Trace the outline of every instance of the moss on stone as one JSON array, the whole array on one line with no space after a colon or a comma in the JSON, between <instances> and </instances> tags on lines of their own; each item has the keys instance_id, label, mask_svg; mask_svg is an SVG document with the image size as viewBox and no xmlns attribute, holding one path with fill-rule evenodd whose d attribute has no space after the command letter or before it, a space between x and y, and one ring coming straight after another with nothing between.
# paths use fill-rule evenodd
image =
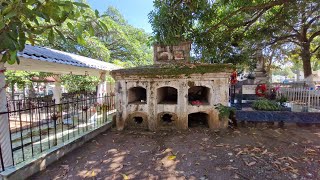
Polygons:
<instances>
[{"instance_id":1,"label":"moss on stone","mask_svg":"<svg viewBox=\"0 0 320 180\"><path fill-rule=\"evenodd\" d=\"M190 87L194 87L195 85L194 81L188 81L188 86Z\"/></svg>"},{"instance_id":2,"label":"moss on stone","mask_svg":"<svg viewBox=\"0 0 320 180\"><path fill-rule=\"evenodd\" d=\"M159 77L163 76L168 77L178 77L182 75L188 76L192 74L200 74L213 73L228 72L232 72L233 66L234 65L226 64L164 64L160 65L156 65L139 67L126 69L115 70L110 73L114 76L131 76L133 75L147 77Z\"/></svg>"}]
</instances>

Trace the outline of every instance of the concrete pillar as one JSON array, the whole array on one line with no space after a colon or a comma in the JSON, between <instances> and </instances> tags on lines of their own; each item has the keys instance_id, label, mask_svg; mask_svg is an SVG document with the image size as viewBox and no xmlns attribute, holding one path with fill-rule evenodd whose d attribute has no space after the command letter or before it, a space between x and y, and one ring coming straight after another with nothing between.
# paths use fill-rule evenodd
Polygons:
<instances>
[{"instance_id":1,"label":"concrete pillar","mask_svg":"<svg viewBox=\"0 0 320 180\"><path fill-rule=\"evenodd\" d=\"M53 99L55 100L55 104L60 104L61 102L62 95L61 86L61 82L60 77L59 75L55 75L54 77L55 81L54 86L55 84L53 91Z\"/></svg>"},{"instance_id":2,"label":"concrete pillar","mask_svg":"<svg viewBox=\"0 0 320 180\"><path fill-rule=\"evenodd\" d=\"M117 130L121 131L122 130L124 129L125 122L127 118L127 113L126 108L127 100L126 85L125 81L121 80L122 81L117 81L116 86L116 92L115 90L116 96L115 95L116 99L115 100L117 112L116 113L116 124Z\"/></svg>"},{"instance_id":3,"label":"concrete pillar","mask_svg":"<svg viewBox=\"0 0 320 180\"><path fill-rule=\"evenodd\" d=\"M177 113L178 117L177 128L180 129L188 129L188 91L189 87L187 84L187 80L185 79L183 79L178 81L179 82L178 93L178 107L179 111Z\"/></svg>"},{"instance_id":4,"label":"concrete pillar","mask_svg":"<svg viewBox=\"0 0 320 180\"><path fill-rule=\"evenodd\" d=\"M98 85L97 96L97 101L99 104L103 104L103 98L104 100L103 95L104 97L107 93L106 78L106 74L107 73L104 72L100 73L100 81Z\"/></svg>"},{"instance_id":5,"label":"concrete pillar","mask_svg":"<svg viewBox=\"0 0 320 180\"><path fill-rule=\"evenodd\" d=\"M4 71L5 70L4 65L4 63L0 63L0 143L2 153L2 157L4 164L5 168L13 165L13 161L11 145L10 139L9 122L8 114L7 113L1 114L1 113L6 112L8 112L7 106L6 91L6 87Z\"/></svg>"}]
</instances>

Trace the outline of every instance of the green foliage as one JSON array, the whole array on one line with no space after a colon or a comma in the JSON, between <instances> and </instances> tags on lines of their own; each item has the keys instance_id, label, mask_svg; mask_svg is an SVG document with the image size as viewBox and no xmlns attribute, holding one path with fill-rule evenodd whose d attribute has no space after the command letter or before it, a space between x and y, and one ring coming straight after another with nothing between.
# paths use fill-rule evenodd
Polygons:
<instances>
[{"instance_id":1,"label":"green foliage","mask_svg":"<svg viewBox=\"0 0 320 180\"><path fill-rule=\"evenodd\" d=\"M32 77L48 77L52 75L52 73L35 72L21 71L12 71L10 70L5 72L6 80L6 82L10 84L11 85L17 84L18 88L22 88L21 89L27 86L32 84Z\"/></svg>"},{"instance_id":2,"label":"green foliage","mask_svg":"<svg viewBox=\"0 0 320 180\"><path fill-rule=\"evenodd\" d=\"M148 43L149 35L142 30L133 27L127 23L119 12L113 7L108 8L106 12L100 15L98 11L92 10L87 4L80 2L74 2L71 0L52 0L48 1L36 0L9 0L0 4L0 52L4 52L2 58L2 62L6 62L9 64L20 63L16 53L23 50L26 43L37 44L97 59L110 62L117 61L125 62L125 66L135 66L149 64L152 62L152 51Z\"/></svg>"},{"instance_id":3,"label":"green foliage","mask_svg":"<svg viewBox=\"0 0 320 180\"><path fill-rule=\"evenodd\" d=\"M304 65L304 71L308 76L311 68L309 63L311 58L318 56L320 48L319 40L320 32L320 4L318 0L310 0L306 1L294 0L287 1L283 0L270 1L260 0L251 1L243 0L228 1L222 0L177 1L175 0L154 0L155 10L148 15L153 28L155 41L166 44L173 44L178 41L189 40L193 42L194 54L198 60L212 62L242 64L255 65L255 53L262 50L264 57L271 60L279 57L277 54L269 53L275 57L266 55L267 49L277 50L284 47L285 51L278 52L283 56L292 49L300 49L299 55Z\"/></svg>"},{"instance_id":4,"label":"green foliage","mask_svg":"<svg viewBox=\"0 0 320 180\"><path fill-rule=\"evenodd\" d=\"M285 67L281 69L282 68L279 68L274 70L273 73L275 75L279 75L284 76L290 78L294 78L294 73L292 72L292 68L288 66Z\"/></svg>"},{"instance_id":5,"label":"green foliage","mask_svg":"<svg viewBox=\"0 0 320 180\"><path fill-rule=\"evenodd\" d=\"M254 110L272 111L280 111L281 109L281 107L277 102L265 99L261 99L256 101L252 104L252 108L256 109Z\"/></svg>"},{"instance_id":6,"label":"green foliage","mask_svg":"<svg viewBox=\"0 0 320 180\"><path fill-rule=\"evenodd\" d=\"M25 43L37 44L97 59L114 63L126 67L150 64L152 61L152 50L148 44L149 35L142 30L129 25L116 8L109 7L106 12L100 15L98 11L92 10L87 4L65 0L53 0L49 1L35 0L9 0L11 1L1 2L0 7L0 52L4 51L2 62L13 64L18 61L17 52L23 50ZM94 91L99 81L97 77L80 76L72 75L65 75L61 77L62 83L70 92L77 91ZM42 73L19 71L8 71L6 74L8 82L12 84L18 83L19 88L31 83L31 77L46 75ZM107 81L114 81L109 75Z\"/></svg>"},{"instance_id":7,"label":"green foliage","mask_svg":"<svg viewBox=\"0 0 320 180\"><path fill-rule=\"evenodd\" d=\"M1 62L6 62L9 64L20 63L16 53L23 50L26 42L33 44L36 42L35 36L39 34L48 33L47 39L52 42L55 38L54 31L55 27L61 26L62 23L68 19L75 19L81 16L81 12L89 6L85 4L78 2L55 0L46 1L40 0L9 0L5 1L1 1L0 6L0 52L4 52Z\"/></svg>"},{"instance_id":8,"label":"green foliage","mask_svg":"<svg viewBox=\"0 0 320 180\"><path fill-rule=\"evenodd\" d=\"M32 83L31 78L35 76L39 76L39 73L36 72L32 73L24 71L6 71L5 74L7 83L11 84L17 84L19 88L25 87L27 85Z\"/></svg>"},{"instance_id":9,"label":"green foliage","mask_svg":"<svg viewBox=\"0 0 320 180\"><path fill-rule=\"evenodd\" d=\"M109 7L105 13L101 14L88 8L83 11L82 16L76 20L68 20L59 27L56 28L55 36L57 37L54 42L49 42L46 35L37 36L41 45L46 46L65 51L104 61L115 63L124 67L128 67L151 64L152 60L152 48L147 44L149 35L142 30L129 25L117 9ZM58 32L61 32L64 36L60 37Z\"/></svg>"},{"instance_id":10,"label":"green foliage","mask_svg":"<svg viewBox=\"0 0 320 180\"><path fill-rule=\"evenodd\" d=\"M61 78L62 85L64 85L68 91L69 92L86 91L91 92L96 90L96 86L97 86L99 82L99 78L94 76L90 76L74 75L62 75Z\"/></svg>"},{"instance_id":11,"label":"green foliage","mask_svg":"<svg viewBox=\"0 0 320 180\"><path fill-rule=\"evenodd\" d=\"M288 98L284 96L279 97L281 98L276 99L277 102L279 102L281 106L284 106L284 102L285 104L288 100Z\"/></svg>"},{"instance_id":12,"label":"green foliage","mask_svg":"<svg viewBox=\"0 0 320 180\"><path fill-rule=\"evenodd\" d=\"M219 118L221 119L225 118L229 118L229 117L231 113L235 113L236 109L232 107L225 106L219 103L220 104L214 105L216 106L215 109L217 109L219 112Z\"/></svg>"}]
</instances>

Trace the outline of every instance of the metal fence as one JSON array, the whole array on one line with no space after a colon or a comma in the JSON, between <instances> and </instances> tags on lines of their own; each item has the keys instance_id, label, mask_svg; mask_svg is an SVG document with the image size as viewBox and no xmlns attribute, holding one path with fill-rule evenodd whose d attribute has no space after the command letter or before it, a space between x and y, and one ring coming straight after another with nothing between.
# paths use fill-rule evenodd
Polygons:
<instances>
[{"instance_id":1,"label":"metal fence","mask_svg":"<svg viewBox=\"0 0 320 180\"><path fill-rule=\"evenodd\" d=\"M10 136L13 165L16 165L45 151L72 139L76 138L89 131L97 128L106 123L109 115L115 111L115 98L113 94L109 94L98 98L94 93L74 93L65 96L60 104L55 104L55 102L50 100L32 99L27 99L11 101L8 102L8 112L1 113L0 115L7 115L9 118L9 122ZM6 166L3 159L3 152L0 145L0 158L1 164L0 171L4 170Z\"/></svg>"},{"instance_id":2,"label":"metal fence","mask_svg":"<svg viewBox=\"0 0 320 180\"><path fill-rule=\"evenodd\" d=\"M280 87L277 92L277 98L286 97L289 102L293 102L293 103L302 105L306 106L310 108L320 109L320 90L312 90L308 88L298 87Z\"/></svg>"}]
</instances>

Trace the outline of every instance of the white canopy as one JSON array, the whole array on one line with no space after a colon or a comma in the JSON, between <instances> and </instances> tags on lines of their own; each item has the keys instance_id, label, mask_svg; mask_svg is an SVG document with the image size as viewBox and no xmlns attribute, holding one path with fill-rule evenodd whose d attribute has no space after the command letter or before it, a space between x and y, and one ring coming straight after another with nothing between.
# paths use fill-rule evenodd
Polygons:
<instances>
[{"instance_id":1,"label":"white canopy","mask_svg":"<svg viewBox=\"0 0 320 180\"><path fill-rule=\"evenodd\" d=\"M55 74L64 74L87 75L98 76L102 73L108 74L110 71L122 68L113 64L90 58L74 54L52 49L44 47L26 45L25 49L21 52L18 53L19 58L21 63L19 64L10 65L6 64L6 68L9 70L19 70L30 71L47 72L51 72Z\"/></svg>"}]
</instances>

